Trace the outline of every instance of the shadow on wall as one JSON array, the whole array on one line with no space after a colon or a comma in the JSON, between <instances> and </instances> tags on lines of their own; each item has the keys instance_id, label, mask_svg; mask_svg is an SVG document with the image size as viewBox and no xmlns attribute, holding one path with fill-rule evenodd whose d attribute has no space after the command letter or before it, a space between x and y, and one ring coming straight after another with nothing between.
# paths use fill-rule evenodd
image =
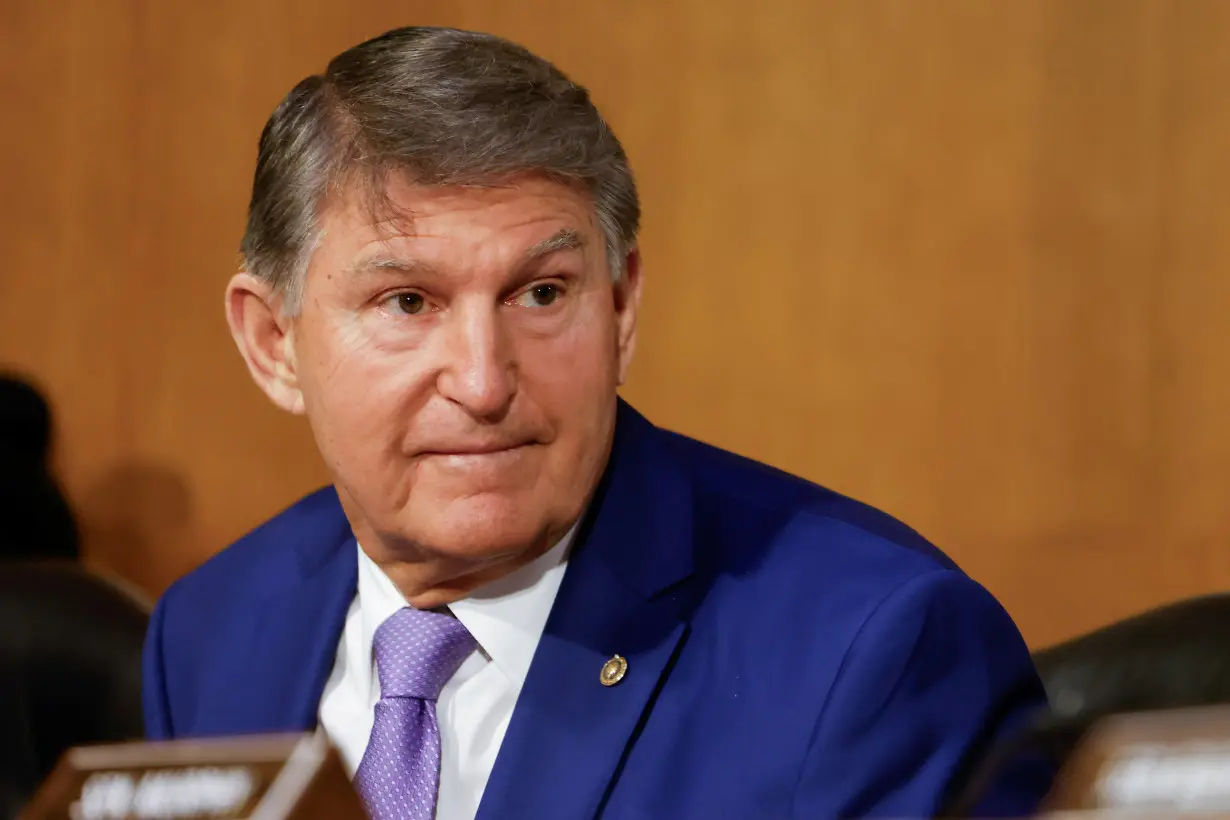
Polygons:
<instances>
[{"instance_id":1,"label":"shadow on wall","mask_svg":"<svg viewBox=\"0 0 1230 820\"><path fill-rule=\"evenodd\" d=\"M127 461L109 469L71 506L49 466L54 432L53 415L45 395L32 380L20 375L0 373L0 561L23 561L53 559L78 561L84 557L85 563L142 598L162 589L169 580L167 568L175 564L174 555L193 554L192 545L194 511L189 489L183 477L173 469L154 463Z\"/></svg>"},{"instance_id":2,"label":"shadow on wall","mask_svg":"<svg viewBox=\"0 0 1230 820\"><path fill-rule=\"evenodd\" d=\"M12 374L0 374L0 523L0 560L77 559L80 549L78 529L72 510L50 468L50 456L53 438L52 414L43 393L29 380Z\"/></svg>"},{"instance_id":3,"label":"shadow on wall","mask_svg":"<svg viewBox=\"0 0 1230 820\"><path fill-rule=\"evenodd\" d=\"M166 568L175 563L172 556L195 553L192 545L194 510L190 491L181 474L157 463L127 462L110 469L88 489L80 504L84 544L90 565L112 576L124 579L148 595L161 590L169 580Z\"/></svg>"}]
</instances>

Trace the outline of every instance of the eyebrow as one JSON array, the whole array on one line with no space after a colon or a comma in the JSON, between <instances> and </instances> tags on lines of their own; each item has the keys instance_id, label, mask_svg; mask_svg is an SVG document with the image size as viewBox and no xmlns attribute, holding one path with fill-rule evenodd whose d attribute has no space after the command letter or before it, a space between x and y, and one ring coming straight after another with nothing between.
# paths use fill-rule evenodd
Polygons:
<instances>
[{"instance_id":1,"label":"eyebrow","mask_svg":"<svg viewBox=\"0 0 1230 820\"><path fill-rule=\"evenodd\" d=\"M561 229L550 237L533 245L522 254L522 264L527 264L558 252L582 249L586 244L585 239L578 230L570 229ZM400 256L378 256L358 262L345 270L349 273L392 271L420 273L429 273L435 269L429 264L412 258Z\"/></svg>"},{"instance_id":2,"label":"eyebrow","mask_svg":"<svg viewBox=\"0 0 1230 820\"><path fill-rule=\"evenodd\" d=\"M561 251L582 249L585 245L584 237L577 231L573 229L561 229L552 236L530 247L524 254L524 261L529 262Z\"/></svg>"},{"instance_id":3,"label":"eyebrow","mask_svg":"<svg viewBox=\"0 0 1230 820\"><path fill-rule=\"evenodd\" d=\"M428 272L433 269L429 264L409 258L392 256L379 256L361 261L344 269L348 273L374 273L384 271L417 272Z\"/></svg>"}]
</instances>

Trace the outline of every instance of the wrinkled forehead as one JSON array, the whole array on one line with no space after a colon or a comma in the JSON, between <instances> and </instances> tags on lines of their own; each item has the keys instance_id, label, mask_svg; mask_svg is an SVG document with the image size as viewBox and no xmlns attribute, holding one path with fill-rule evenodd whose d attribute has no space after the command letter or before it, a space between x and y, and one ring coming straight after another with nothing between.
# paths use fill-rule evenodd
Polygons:
<instances>
[{"instance_id":1,"label":"wrinkled forehead","mask_svg":"<svg viewBox=\"0 0 1230 820\"><path fill-rule=\"evenodd\" d=\"M349 176L331 189L318 210L321 227L365 232L374 238L411 237L442 217L455 227L462 227L468 222L490 224L557 221L586 240L601 231L592 198L582 185L540 174L526 172L485 180L440 183L419 183L407 172L375 174L358 172Z\"/></svg>"},{"instance_id":2,"label":"wrinkled forehead","mask_svg":"<svg viewBox=\"0 0 1230 820\"><path fill-rule=\"evenodd\" d=\"M415 255L454 252L512 264L574 250L588 259L604 259L602 234L590 195L582 188L539 175L522 175L479 184L424 185L402 176L393 177L375 194L366 186L351 184L327 200L320 214L320 238L310 266L346 270L410 267Z\"/></svg>"}]
</instances>

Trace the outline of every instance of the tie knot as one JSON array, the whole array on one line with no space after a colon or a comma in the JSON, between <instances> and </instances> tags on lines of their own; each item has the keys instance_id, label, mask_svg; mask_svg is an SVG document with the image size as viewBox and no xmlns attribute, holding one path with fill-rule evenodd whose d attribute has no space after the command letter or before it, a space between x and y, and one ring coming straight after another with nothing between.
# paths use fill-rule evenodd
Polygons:
<instances>
[{"instance_id":1,"label":"tie knot","mask_svg":"<svg viewBox=\"0 0 1230 820\"><path fill-rule=\"evenodd\" d=\"M374 637L374 651L381 688L381 698L416 698L434 700L445 684L476 645L475 640L461 623L451 616L406 607L397 611L379 626Z\"/></svg>"}]
</instances>

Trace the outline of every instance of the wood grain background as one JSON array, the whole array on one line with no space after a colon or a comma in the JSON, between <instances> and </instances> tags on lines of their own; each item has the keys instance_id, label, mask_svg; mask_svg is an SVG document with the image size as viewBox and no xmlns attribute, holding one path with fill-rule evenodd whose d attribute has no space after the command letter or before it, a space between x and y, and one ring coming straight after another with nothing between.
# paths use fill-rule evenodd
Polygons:
<instances>
[{"instance_id":1,"label":"wood grain background","mask_svg":"<svg viewBox=\"0 0 1230 820\"><path fill-rule=\"evenodd\" d=\"M53 398L60 425L57 462L86 530L89 558L154 592L326 477L303 424L270 408L249 381L224 327L221 290L235 266L257 136L265 118L288 87L348 45L400 24L445 24L490 30L526 43L590 87L626 144L641 182L646 214L647 318L628 397L657 422L780 466L880 506L920 528L1002 599L1033 645L1048 643L1159 602L1230 586L1230 48L1230 3L1214 0L638 0L613 3L483 0L215 0L209 2L0 0L0 364L34 375Z\"/></svg>"}]
</instances>

